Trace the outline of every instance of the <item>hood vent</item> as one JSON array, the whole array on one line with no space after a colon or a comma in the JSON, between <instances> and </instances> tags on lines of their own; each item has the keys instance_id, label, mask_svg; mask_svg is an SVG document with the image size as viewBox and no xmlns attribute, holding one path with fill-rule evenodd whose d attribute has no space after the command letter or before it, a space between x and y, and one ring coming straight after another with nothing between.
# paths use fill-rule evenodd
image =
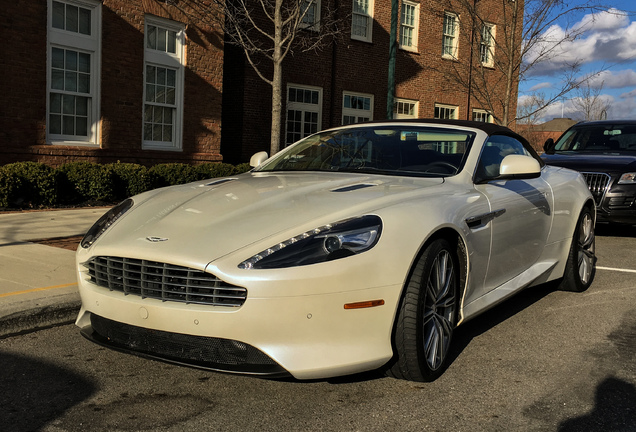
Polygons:
<instances>
[{"instance_id":1,"label":"hood vent","mask_svg":"<svg viewBox=\"0 0 636 432\"><path fill-rule=\"evenodd\" d=\"M354 185L351 185L336 189L333 189L332 192L347 192L361 189L370 187L377 186L376 184L358 184Z\"/></svg>"},{"instance_id":2,"label":"hood vent","mask_svg":"<svg viewBox=\"0 0 636 432\"><path fill-rule=\"evenodd\" d=\"M204 186L215 186L228 182L236 180L235 178L224 178L226 179L222 179L210 182L205 184Z\"/></svg>"}]
</instances>

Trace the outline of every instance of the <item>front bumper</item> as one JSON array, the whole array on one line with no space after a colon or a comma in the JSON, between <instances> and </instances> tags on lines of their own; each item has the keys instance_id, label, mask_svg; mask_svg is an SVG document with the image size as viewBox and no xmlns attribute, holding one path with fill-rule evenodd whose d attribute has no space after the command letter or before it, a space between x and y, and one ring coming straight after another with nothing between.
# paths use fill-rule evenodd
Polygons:
<instances>
[{"instance_id":1,"label":"front bumper","mask_svg":"<svg viewBox=\"0 0 636 432\"><path fill-rule=\"evenodd\" d=\"M213 370L276 377L290 375L299 379L317 379L350 374L379 368L392 358L391 335L394 317L401 289L401 284L370 288L355 287L343 274L332 274L312 283L335 288L329 293L268 297L257 296L249 297L242 306L237 308L170 302L124 294L91 284L80 272L79 283L82 306L76 323L88 339L114 349L160 360ZM385 305L362 309L344 310L344 304L378 299L385 300ZM275 291L276 287L291 281L257 281L258 288L251 289L247 285L248 292ZM308 274L305 270L300 272L296 292L302 291L302 274Z\"/></svg>"},{"instance_id":2,"label":"front bumper","mask_svg":"<svg viewBox=\"0 0 636 432\"><path fill-rule=\"evenodd\" d=\"M257 349L241 342L224 339L199 336L194 336L155 330L124 324L91 314L90 318L91 324L81 329L81 335L93 342L112 349L152 359L209 370L266 376L272 378L282 378L290 375L281 366Z\"/></svg>"},{"instance_id":3,"label":"front bumper","mask_svg":"<svg viewBox=\"0 0 636 432\"><path fill-rule=\"evenodd\" d=\"M636 185L619 185L614 187L608 191L602 201L601 205L597 207L597 221L604 222L624 224L636 224Z\"/></svg>"}]
</instances>

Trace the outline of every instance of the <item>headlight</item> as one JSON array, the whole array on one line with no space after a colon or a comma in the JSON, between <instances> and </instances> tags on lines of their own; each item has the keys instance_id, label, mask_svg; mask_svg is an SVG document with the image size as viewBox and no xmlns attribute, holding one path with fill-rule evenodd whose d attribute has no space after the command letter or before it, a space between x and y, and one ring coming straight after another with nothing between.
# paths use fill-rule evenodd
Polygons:
<instances>
[{"instance_id":1,"label":"headlight","mask_svg":"<svg viewBox=\"0 0 636 432\"><path fill-rule=\"evenodd\" d=\"M127 199L111 209L100 218L87 232L80 243L82 248L89 248L109 227L127 211L134 205L133 199L129 198Z\"/></svg>"},{"instance_id":2,"label":"headlight","mask_svg":"<svg viewBox=\"0 0 636 432\"><path fill-rule=\"evenodd\" d=\"M618 184L636 184L636 175L635 171L630 173L626 173L621 176L618 182Z\"/></svg>"},{"instance_id":3,"label":"headlight","mask_svg":"<svg viewBox=\"0 0 636 432\"><path fill-rule=\"evenodd\" d=\"M242 269L260 269L283 268L313 264L342 258L361 253L373 247L379 239L382 227L382 221L378 216L368 215L323 226L291 238L267 249L240 263L238 267Z\"/></svg>"}]
</instances>

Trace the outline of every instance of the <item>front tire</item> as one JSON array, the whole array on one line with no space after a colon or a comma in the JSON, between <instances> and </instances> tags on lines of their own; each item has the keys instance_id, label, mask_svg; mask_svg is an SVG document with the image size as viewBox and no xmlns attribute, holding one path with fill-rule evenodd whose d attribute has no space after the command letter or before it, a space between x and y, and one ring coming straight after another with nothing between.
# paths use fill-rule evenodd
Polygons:
<instances>
[{"instance_id":1,"label":"front tire","mask_svg":"<svg viewBox=\"0 0 636 432\"><path fill-rule=\"evenodd\" d=\"M448 365L448 354L458 314L459 269L457 256L451 243L444 239L437 239L428 245L418 260L408 280L403 298L398 311L394 336L395 355L387 372L388 376L415 381L432 381L441 375Z\"/></svg>"},{"instance_id":2,"label":"front tire","mask_svg":"<svg viewBox=\"0 0 636 432\"><path fill-rule=\"evenodd\" d=\"M594 278L596 269L595 242L594 222L591 210L584 207L578 220L574 234L563 278L559 286L559 290L578 292L583 292L590 286Z\"/></svg>"}]
</instances>

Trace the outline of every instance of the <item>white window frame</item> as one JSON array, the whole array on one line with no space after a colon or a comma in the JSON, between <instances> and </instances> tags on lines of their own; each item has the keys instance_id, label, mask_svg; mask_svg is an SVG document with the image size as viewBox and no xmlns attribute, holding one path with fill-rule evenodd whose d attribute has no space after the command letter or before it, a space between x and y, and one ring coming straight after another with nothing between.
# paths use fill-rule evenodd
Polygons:
<instances>
[{"instance_id":1,"label":"white window frame","mask_svg":"<svg viewBox=\"0 0 636 432\"><path fill-rule=\"evenodd\" d=\"M472 112L472 120L475 121L479 121L489 123L493 123L494 121L492 114L492 113L486 110L482 109L473 109Z\"/></svg>"},{"instance_id":2,"label":"white window frame","mask_svg":"<svg viewBox=\"0 0 636 432\"><path fill-rule=\"evenodd\" d=\"M374 94L356 93L358 92L343 91L342 107L342 111L341 124L345 124L344 120L345 116L350 117L356 117L356 121L352 123L345 123L348 124L353 124L358 123L364 121L369 121L373 120ZM369 98L369 110L347 107L345 107L346 96L358 98Z\"/></svg>"},{"instance_id":3,"label":"white window frame","mask_svg":"<svg viewBox=\"0 0 636 432\"><path fill-rule=\"evenodd\" d=\"M394 101L393 119L415 119L419 117L419 101L400 98L395 98ZM410 106L411 112L409 115L408 113L400 112L400 106Z\"/></svg>"},{"instance_id":4,"label":"white window frame","mask_svg":"<svg viewBox=\"0 0 636 432\"><path fill-rule=\"evenodd\" d=\"M301 124L300 139L320 130L322 125L322 98L323 89L320 87L311 86L288 83L287 85L285 98L286 102L285 121L285 147L298 140L293 140L293 142L288 142L289 126L288 115L290 110L303 112L302 113L303 118L306 113L317 113L317 123L315 131L305 131L306 122L301 118ZM291 88L318 92L318 99L316 104L297 101L290 102L289 98L290 90Z\"/></svg>"},{"instance_id":5,"label":"white window frame","mask_svg":"<svg viewBox=\"0 0 636 432\"><path fill-rule=\"evenodd\" d=\"M402 7L400 17L400 30L399 45L401 49L414 52L418 51L419 20L420 12L420 4L412 1L404 0L402 3ZM407 8L412 9L413 23L405 23L405 16ZM405 28L412 31L410 44L404 44L404 34Z\"/></svg>"},{"instance_id":6,"label":"white window frame","mask_svg":"<svg viewBox=\"0 0 636 432\"><path fill-rule=\"evenodd\" d=\"M352 17L351 38L357 40L368 42L372 42L372 33L374 18L374 0L352 0ZM365 35L354 34L354 26L355 20L366 19L366 24ZM368 7L366 13L360 11L356 11L356 4L360 3L368 3Z\"/></svg>"},{"instance_id":7,"label":"white window frame","mask_svg":"<svg viewBox=\"0 0 636 432\"><path fill-rule=\"evenodd\" d=\"M144 66L143 79L144 87L142 105L142 149L173 151L182 151L183 111L185 58L184 54L185 36L185 26L178 22L149 15L144 16ZM160 106L158 102L147 101L147 72L148 66L176 70L175 85L175 103L162 105L167 108L174 107L172 122L172 141L145 140L146 128L145 114L147 105ZM175 54L147 47L148 26L154 26L164 30L176 32L176 39Z\"/></svg>"},{"instance_id":8,"label":"white window frame","mask_svg":"<svg viewBox=\"0 0 636 432\"><path fill-rule=\"evenodd\" d=\"M301 14L307 6L305 5L312 5L309 7L313 8L313 20L308 19L311 15L308 10L301 22L300 27L306 29L314 31L320 31L321 5L321 0L305 0L301 2Z\"/></svg>"},{"instance_id":9,"label":"white window frame","mask_svg":"<svg viewBox=\"0 0 636 432\"><path fill-rule=\"evenodd\" d=\"M47 68L46 72L47 84L46 111L46 143L56 145L91 146L99 146L100 112L100 85L101 45L101 2L93 0L55 0L55 2L90 10L91 21L90 26L90 35L66 30L53 27L53 0L47 0ZM52 88L52 53L54 48L82 53L90 55L90 76L88 93L72 92L64 90L57 90ZM51 93L62 94L67 94L89 98L87 110L87 137L75 135L55 134L51 133Z\"/></svg>"},{"instance_id":10,"label":"white window frame","mask_svg":"<svg viewBox=\"0 0 636 432\"><path fill-rule=\"evenodd\" d=\"M479 52L481 64L486 67L492 67L494 64L495 44L496 30L496 25L489 23L483 23L480 38ZM488 41L483 40L487 30L488 30L489 34ZM488 56L484 61L484 55Z\"/></svg>"},{"instance_id":11,"label":"white window frame","mask_svg":"<svg viewBox=\"0 0 636 432\"><path fill-rule=\"evenodd\" d=\"M459 28L459 17L457 14L450 12L445 12L444 14L442 44L442 57L448 59L456 60L458 57ZM454 21L453 29L453 33L448 33L447 23L447 19L452 17ZM450 46L452 53L450 54L446 52L447 45L445 42L446 38L451 38L451 42Z\"/></svg>"},{"instance_id":12,"label":"white window frame","mask_svg":"<svg viewBox=\"0 0 636 432\"><path fill-rule=\"evenodd\" d=\"M439 119L458 119L459 117L459 108L458 106L443 104L434 103L436 104L434 106L435 110L444 110L445 113L449 111L453 113L451 116L440 116L436 114L434 114L434 118Z\"/></svg>"}]
</instances>

